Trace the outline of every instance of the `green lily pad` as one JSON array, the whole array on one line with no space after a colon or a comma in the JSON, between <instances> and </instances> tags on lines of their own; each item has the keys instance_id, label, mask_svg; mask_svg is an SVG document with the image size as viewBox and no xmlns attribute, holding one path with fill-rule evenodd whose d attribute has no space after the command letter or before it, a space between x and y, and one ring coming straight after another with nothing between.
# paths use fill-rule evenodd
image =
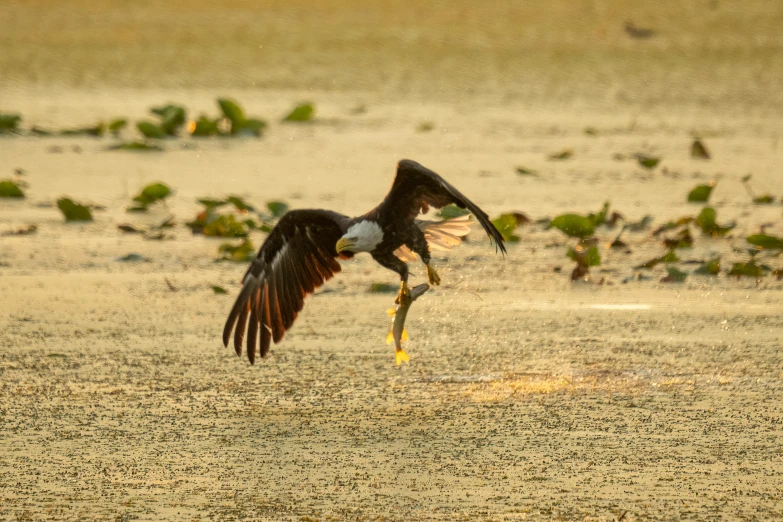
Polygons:
<instances>
[{"instance_id":1,"label":"green lily pad","mask_svg":"<svg viewBox=\"0 0 783 522\"><path fill-rule=\"evenodd\" d=\"M19 125L22 120L21 116L17 114L6 114L0 113L0 134L17 134L19 131Z\"/></svg>"},{"instance_id":2,"label":"green lily pad","mask_svg":"<svg viewBox=\"0 0 783 522\"><path fill-rule=\"evenodd\" d=\"M65 129L60 131L59 134L63 136L84 136L99 137L104 135L106 131L106 125L101 122L92 127L77 128L71 129Z\"/></svg>"},{"instance_id":3,"label":"green lily pad","mask_svg":"<svg viewBox=\"0 0 783 522\"><path fill-rule=\"evenodd\" d=\"M240 198L236 196L231 196L226 198L226 202L232 204L238 211L243 212L253 212L255 211L254 207L253 207Z\"/></svg>"},{"instance_id":4,"label":"green lily pad","mask_svg":"<svg viewBox=\"0 0 783 522\"><path fill-rule=\"evenodd\" d=\"M220 286L215 285L211 285L212 291L213 289L214 294L226 294L228 293L226 289Z\"/></svg>"},{"instance_id":5,"label":"green lily pad","mask_svg":"<svg viewBox=\"0 0 783 522\"><path fill-rule=\"evenodd\" d=\"M687 273L680 270L675 267L666 267L667 275L661 279L662 282L679 283L684 282L688 275Z\"/></svg>"},{"instance_id":6,"label":"green lily pad","mask_svg":"<svg viewBox=\"0 0 783 522\"><path fill-rule=\"evenodd\" d=\"M691 157L699 159L709 160L711 156L709 152L706 147L700 139L696 138L692 143L691 148Z\"/></svg>"},{"instance_id":7,"label":"green lily pad","mask_svg":"<svg viewBox=\"0 0 783 522\"><path fill-rule=\"evenodd\" d=\"M653 216L646 215L637 222L630 222L625 224L626 230L633 232L638 232L643 231L648 229L653 220Z\"/></svg>"},{"instance_id":8,"label":"green lily pad","mask_svg":"<svg viewBox=\"0 0 783 522\"><path fill-rule=\"evenodd\" d=\"M219 132L218 119L212 119L202 116L192 125L191 134L194 137L203 137L216 136Z\"/></svg>"},{"instance_id":9,"label":"green lily pad","mask_svg":"<svg viewBox=\"0 0 783 522\"><path fill-rule=\"evenodd\" d=\"M513 233L520 223L519 222L516 215L512 213L506 213L493 220L492 223L502 236L505 241L512 242L518 242L520 238Z\"/></svg>"},{"instance_id":10,"label":"green lily pad","mask_svg":"<svg viewBox=\"0 0 783 522\"><path fill-rule=\"evenodd\" d=\"M637 154L636 157L638 164L642 167L649 170L654 169L660 163L660 158L656 157L649 156L644 154Z\"/></svg>"},{"instance_id":11,"label":"green lily pad","mask_svg":"<svg viewBox=\"0 0 783 522\"><path fill-rule=\"evenodd\" d=\"M283 202L277 201L269 201L267 204L267 208L271 213L273 217L278 218L282 216L287 212L289 208L287 204Z\"/></svg>"},{"instance_id":12,"label":"green lily pad","mask_svg":"<svg viewBox=\"0 0 783 522\"><path fill-rule=\"evenodd\" d=\"M711 207L705 207L696 218L696 223L701 229L704 234L715 236L721 236L725 235L736 226L734 224L722 226L717 224L716 219L716 211Z\"/></svg>"},{"instance_id":13,"label":"green lily pad","mask_svg":"<svg viewBox=\"0 0 783 522\"><path fill-rule=\"evenodd\" d=\"M516 167L516 172L518 175L527 176L538 176L538 172L533 170L522 167Z\"/></svg>"},{"instance_id":14,"label":"green lily pad","mask_svg":"<svg viewBox=\"0 0 783 522\"><path fill-rule=\"evenodd\" d=\"M600 252L596 246L591 246L585 249L581 249L569 248L567 252L566 256L579 264L590 267L591 266L600 266L601 260Z\"/></svg>"},{"instance_id":15,"label":"green lily pad","mask_svg":"<svg viewBox=\"0 0 783 522\"><path fill-rule=\"evenodd\" d=\"M92 215L89 207L75 202L69 198L59 198L56 204L63 214L67 222L72 221L92 221Z\"/></svg>"},{"instance_id":16,"label":"green lily pad","mask_svg":"<svg viewBox=\"0 0 783 522\"><path fill-rule=\"evenodd\" d=\"M153 203L163 200L171 195L172 191L166 184L160 183L155 183L146 186L138 195L133 198L133 200L140 205L135 208L141 211L146 211L148 206Z\"/></svg>"},{"instance_id":17,"label":"green lily pad","mask_svg":"<svg viewBox=\"0 0 783 522\"><path fill-rule=\"evenodd\" d=\"M437 214L440 217L444 219L451 219L469 214L471 214L469 210L459 207L454 204L449 204L441 209Z\"/></svg>"},{"instance_id":18,"label":"green lily pad","mask_svg":"<svg viewBox=\"0 0 783 522\"><path fill-rule=\"evenodd\" d=\"M228 204L228 200L219 200L204 198L206 199L202 199L196 200L208 209L218 208L227 204Z\"/></svg>"},{"instance_id":19,"label":"green lily pad","mask_svg":"<svg viewBox=\"0 0 783 522\"><path fill-rule=\"evenodd\" d=\"M564 214L554 218L551 222L550 225L571 237L585 238L593 235L595 230L595 224L593 220L588 217L575 214Z\"/></svg>"},{"instance_id":20,"label":"green lily pad","mask_svg":"<svg viewBox=\"0 0 783 522\"><path fill-rule=\"evenodd\" d=\"M125 142L112 145L108 147L108 150L138 151L142 151L159 152L164 150L161 146L154 144L148 143L144 141L135 141L133 142Z\"/></svg>"},{"instance_id":21,"label":"green lily pad","mask_svg":"<svg viewBox=\"0 0 783 522\"><path fill-rule=\"evenodd\" d=\"M232 127L232 133L233 133L239 136L249 136L260 137L267 125L265 121L258 119L249 119L242 122L242 123Z\"/></svg>"},{"instance_id":22,"label":"green lily pad","mask_svg":"<svg viewBox=\"0 0 783 522\"><path fill-rule=\"evenodd\" d=\"M760 248L772 250L779 249L783 249L783 239L765 234L754 234L746 238L747 242Z\"/></svg>"},{"instance_id":23,"label":"green lily pad","mask_svg":"<svg viewBox=\"0 0 783 522\"><path fill-rule=\"evenodd\" d=\"M313 104L309 102L305 102L298 105L291 110L287 116L283 118L283 122L307 122L312 120L315 115L315 108Z\"/></svg>"},{"instance_id":24,"label":"green lily pad","mask_svg":"<svg viewBox=\"0 0 783 522\"><path fill-rule=\"evenodd\" d=\"M249 231L244 223L237 220L233 214L223 214L207 223L203 228L203 235L211 237L246 237Z\"/></svg>"},{"instance_id":25,"label":"green lily pad","mask_svg":"<svg viewBox=\"0 0 783 522\"><path fill-rule=\"evenodd\" d=\"M769 194L764 194L760 196L758 196L753 198L753 203L756 204L771 204L775 202L775 197Z\"/></svg>"},{"instance_id":26,"label":"green lily pad","mask_svg":"<svg viewBox=\"0 0 783 522\"><path fill-rule=\"evenodd\" d=\"M718 275L720 271L720 257L708 261L703 264L698 268L695 271L696 274L705 275Z\"/></svg>"},{"instance_id":27,"label":"green lily pad","mask_svg":"<svg viewBox=\"0 0 783 522\"><path fill-rule=\"evenodd\" d=\"M235 100L227 98L219 98L217 102L223 114L232 124L232 129L236 126L241 125L246 119L244 112L237 102Z\"/></svg>"},{"instance_id":28,"label":"green lily pad","mask_svg":"<svg viewBox=\"0 0 783 522\"><path fill-rule=\"evenodd\" d=\"M162 127L151 122L147 121L137 121L137 127L144 137L149 138L157 139L161 139L166 137L166 133Z\"/></svg>"},{"instance_id":29,"label":"green lily pad","mask_svg":"<svg viewBox=\"0 0 783 522\"><path fill-rule=\"evenodd\" d=\"M370 287L370 293L396 293L400 287L397 285L389 284L385 283L372 283Z\"/></svg>"},{"instance_id":30,"label":"green lily pad","mask_svg":"<svg viewBox=\"0 0 783 522\"><path fill-rule=\"evenodd\" d=\"M0 198L25 198L24 192L19 184L13 181L9 180L0 181Z\"/></svg>"},{"instance_id":31,"label":"green lily pad","mask_svg":"<svg viewBox=\"0 0 783 522\"><path fill-rule=\"evenodd\" d=\"M692 202L703 203L708 201L715 184L713 181L712 183L708 184L702 184L698 185L688 194L687 201Z\"/></svg>"},{"instance_id":32,"label":"green lily pad","mask_svg":"<svg viewBox=\"0 0 783 522\"><path fill-rule=\"evenodd\" d=\"M179 129L186 121L186 113L183 107L171 104L159 107L153 108L150 111L161 118L160 128L167 136L177 136Z\"/></svg>"},{"instance_id":33,"label":"green lily pad","mask_svg":"<svg viewBox=\"0 0 783 522\"><path fill-rule=\"evenodd\" d=\"M651 269L659 264L664 263L671 263L678 262L680 259L674 251L671 251L657 258L652 259L633 268L638 269Z\"/></svg>"},{"instance_id":34,"label":"green lily pad","mask_svg":"<svg viewBox=\"0 0 783 522\"><path fill-rule=\"evenodd\" d=\"M758 278L763 277L766 272L770 271L770 268L765 265L759 265L753 261L745 263L734 263L728 275L738 277L744 276Z\"/></svg>"},{"instance_id":35,"label":"green lily pad","mask_svg":"<svg viewBox=\"0 0 783 522\"><path fill-rule=\"evenodd\" d=\"M108 127L109 131L115 136L119 135L120 131L126 127L128 122L126 119L116 119L111 121Z\"/></svg>"},{"instance_id":36,"label":"green lily pad","mask_svg":"<svg viewBox=\"0 0 783 522\"><path fill-rule=\"evenodd\" d=\"M228 243L223 243L219 248L220 260L245 263L251 261L255 256L255 249L252 244L248 239L244 239L239 244L235 245Z\"/></svg>"}]
</instances>

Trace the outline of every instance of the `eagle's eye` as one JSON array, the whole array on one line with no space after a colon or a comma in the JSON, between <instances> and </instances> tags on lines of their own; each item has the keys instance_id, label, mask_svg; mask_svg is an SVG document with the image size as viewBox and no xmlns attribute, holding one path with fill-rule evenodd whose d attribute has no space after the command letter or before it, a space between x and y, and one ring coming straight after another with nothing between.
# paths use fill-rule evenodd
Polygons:
<instances>
[{"instance_id":1,"label":"eagle's eye","mask_svg":"<svg viewBox=\"0 0 783 522\"><path fill-rule=\"evenodd\" d=\"M358 237L352 237L347 239L349 239L349 241L354 242L358 241Z\"/></svg>"}]
</instances>

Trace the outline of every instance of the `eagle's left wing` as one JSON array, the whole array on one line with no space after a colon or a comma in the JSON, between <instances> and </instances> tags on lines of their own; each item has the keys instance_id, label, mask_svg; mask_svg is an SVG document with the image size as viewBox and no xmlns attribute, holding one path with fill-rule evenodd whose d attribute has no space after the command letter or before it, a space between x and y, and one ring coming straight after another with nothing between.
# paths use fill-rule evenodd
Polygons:
<instances>
[{"instance_id":1,"label":"eagle's left wing","mask_svg":"<svg viewBox=\"0 0 783 522\"><path fill-rule=\"evenodd\" d=\"M391 221L397 219L415 219L419 214L428 212L430 207L441 208L451 204L470 211L474 215L490 238L501 252L506 253L503 237L490 220L488 215L453 186L436 173L411 160L404 159L399 162L395 179L389 193L383 203L377 208L377 212L387 220Z\"/></svg>"}]
</instances>

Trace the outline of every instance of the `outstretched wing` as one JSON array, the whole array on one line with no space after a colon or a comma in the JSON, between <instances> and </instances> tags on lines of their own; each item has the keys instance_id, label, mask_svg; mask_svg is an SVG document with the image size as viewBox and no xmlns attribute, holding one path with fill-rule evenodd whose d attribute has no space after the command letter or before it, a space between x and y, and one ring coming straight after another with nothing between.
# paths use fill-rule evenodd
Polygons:
<instances>
[{"instance_id":1,"label":"outstretched wing","mask_svg":"<svg viewBox=\"0 0 783 522\"><path fill-rule=\"evenodd\" d=\"M223 334L223 342L227 347L234 330L234 347L237 355L241 355L243 341L247 332L247 354L250 364L254 363L257 344L262 358L268 354L271 339L277 344L292 325L304 303L304 298L341 270L335 245L344 233L349 218L338 213L321 210L295 210L284 215L267 237L243 278L243 287L227 319Z\"/></svg>"},{"instance_id":2,"label":"outstretched wing","mask_svg":"<svg viewBox=\"0 0 783 522\"><path fill-rule=\"evenodd\" d=\"M398 164L396 176L391 189L385 200L377 209L380 215L389 220L403 219L408 220L413 220L421 213L427 213L430 207L439 208L452 204L469 211L474 215L490 238L501 252L506 253L503 237L491 222L487 214L450 184L434 172L411 160L401 160Z\"/></svg>"}]
</instances>

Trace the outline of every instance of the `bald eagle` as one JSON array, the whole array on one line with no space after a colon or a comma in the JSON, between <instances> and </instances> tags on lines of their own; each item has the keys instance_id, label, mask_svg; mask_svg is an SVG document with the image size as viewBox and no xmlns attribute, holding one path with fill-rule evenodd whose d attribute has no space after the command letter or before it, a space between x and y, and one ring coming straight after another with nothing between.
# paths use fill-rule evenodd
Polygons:
<instances>
[{"instance_id":1,"label":"bald eagle","mask_svg":"<svg viewBox=\"0 0 783 522\"><path fill-rule=\"evenodd\" d=\"M460 242L470 229L465 218L434 222L417 220L418 214L453 204L467 210L474 215L498 250L506 254L503 237L491 222L487 214L436 173L411 160L401 160L397 166L396 176L389 193L379 206L361 216L353 218L328 210L294 210L285 214L271 231L244 275L242 288L228 316L223 333L223 345L227 346L234 331L233 346L240 357L245 338L249 363L254 364L257 350L262 358L268 355L271 341L279 343L303 307L305 297L342 270L337 258L348 260L356 253L367 252L382 266L398 273L401 281L397 303L411 298L407 283L409 272L406 262L418 255L425 265L430 284L438 285L441 280L431 264L430 248L447 249Z\"/></svg>"}]
</instances>

